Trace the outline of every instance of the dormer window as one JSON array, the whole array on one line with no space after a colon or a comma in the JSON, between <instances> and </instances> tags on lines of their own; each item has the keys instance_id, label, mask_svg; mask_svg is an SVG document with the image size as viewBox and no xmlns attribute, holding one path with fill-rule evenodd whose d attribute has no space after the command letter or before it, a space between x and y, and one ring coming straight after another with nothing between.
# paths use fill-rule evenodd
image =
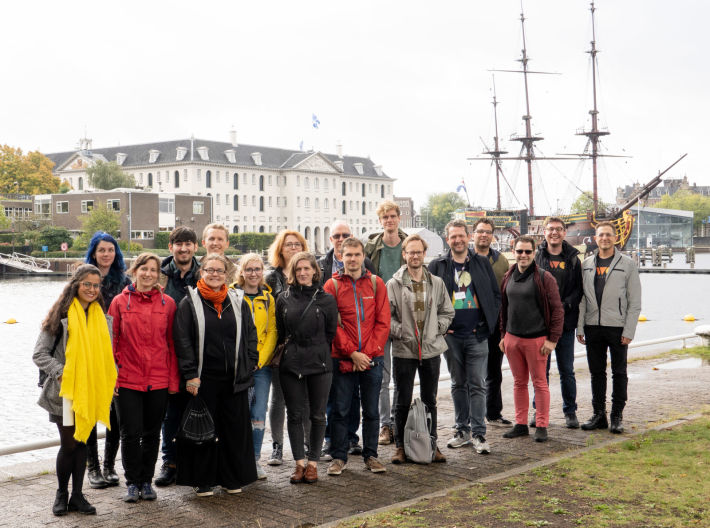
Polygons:
<instances>
[{"instance_id":1,"label":"dormer window","mask_svg":"<svg viewBox=\"0 0 710 528\"><path fill-rule=\"evenodd\" d=\"M228 150L224 151L225 155L230 163L236 163L236 152L233 148Z\"/></svg>"},{"instance_id":2,"label":"dormer window","mask_svg":"<svg viewBox=\"0 0 710 528\"><path fill-rule=\"evenodd\" d=\"M201 146L197 148L198 153L202 161L207 161L209 160L208 147L206 146Z\"/></svg>"},{"instance_id":3,"label":"dormer window","mask_svg":"<svg viewBox=\"0 0 710 528\"><path fill-rule=\"evenodd\" d=\"M343 172L344 170L344 165L343 160L337 160L333 162L337 168L340 172Z\"/></svg>"},{"instance_id":4,"label":"dormer window","mask_svg":"<svg viewBox=\"0 0 710 528\"><path fill-rule=\"evenodd\" d=\"M262 165L262 161L261 154L260 152L255 152L251 154L252 159L255 165L260 166Z\"/></svg>"},{"instance_id":5,"label":"dormer window","mask_svg":"<svg viewBox=\"0 0 710 528\"><path fill-rule=\"evenodd\" d=\"M176 161L182 161L184 158L188 150L187 147L184 147L180 146L182 147L177 147L176 152Z\"/></svg>"},{"instance_id":6,"label":"dormer window","mask_svg":"<svg viewBox=\"0 0 710 528\"><path fill-rule=\"evenodd\" d=\"M158 158L160 154L159 150L152 149L150 150L149 151L149 163L155 163Z\"/></svg>"},{"instance_id":7,"label":"dormer window","mask_svg":"<svg viewBox=\"0 0 710 528\"><path fill-rule=\"evenodd\" d=\"M381 165L375 165L374 168L375 171L378 176L382 176L383 174Z\"/></svg>"},{"instance_id":8,"label":"dormer window","mask_svg":"<svg viewBox=\"0 0 710 528\"><path fill-rule=\"evenodd\" d=\"M363 164L359 162L353 164L356 171L359 175L363 175L364 174L363 169Z\"/></svg>"},{"instance_id":9,"label":"dormer window","mask_svg":"<svg viewBox=\"0 0 710 528\"><path fill-rule=\"evenodd\" d=\"M125 153L117 153L116 156L116 163L120 166L122 166L127 156Z\"/></svg>"}]
</instances>

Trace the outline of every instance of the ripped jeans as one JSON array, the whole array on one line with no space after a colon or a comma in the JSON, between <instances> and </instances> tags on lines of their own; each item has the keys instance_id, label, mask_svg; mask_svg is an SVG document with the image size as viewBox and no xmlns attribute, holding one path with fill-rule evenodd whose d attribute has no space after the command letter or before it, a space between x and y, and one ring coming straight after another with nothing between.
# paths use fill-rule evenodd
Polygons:
<instances>
[{"instance_id":1,"label":"ripped jeans","mask_svg":"<svg viewBox=\"0 0 710 528\"><path fill-rule=\"evenodd\" d=\"M250 410L255 458L256 460L260 459L265 428L265 424L272 374L272 369L267 367L255 371L253 377L254 377L253 396L250 403Z\"/></svg>"}]
</instances>

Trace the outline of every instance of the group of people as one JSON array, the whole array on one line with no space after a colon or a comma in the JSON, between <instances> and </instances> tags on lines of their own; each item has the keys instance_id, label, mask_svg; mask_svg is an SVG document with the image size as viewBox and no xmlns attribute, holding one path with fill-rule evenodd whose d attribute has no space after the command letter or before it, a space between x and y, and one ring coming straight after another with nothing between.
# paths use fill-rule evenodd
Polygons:
<instances>
[{"instance_id":1,"label":"group of people","mask_svg":"<svg viewBox=\"0 0 710 528\"><path fill-rule=\"evenodd\" d=\"M536 250L536 239L520 235L513 246L515 265L492 247L494 225L489 219L479 219L470 235L466 222L454 219L445 227L449 251L425 266L426 240L401 231L399 206L386 199L376 210L383 230L362 243L342 220L330 227L331 250L317 261L299 231L280 231L269 250L269 270L258 254L242 255L237 267L223 254L229 244L228 231L218 223L206 226L201 239L208 254L197 260L197 233L185 226L171 231L167 259L145 252L136 258L127 276L119 245L108 233L95 233L85 258L46 317L34 351L34 361L47 376L39 403L58 427L61 445L57 458L58 487L53 513L96 513L81 491L87 463L92 488L119 484L113 463L120 442L127 490L124 501L154 500L153 476L160 446L163 464L154 485L191 485L198 496L211 496L218 485L230 494L267 475L259 464L268 410L273 450L267 464L282 465L284 418L295 464L290 483L316 483L319 461L328 460L327 475L338 476L347 468L348 455L362 456L366 469L378 474L387 470L378 456L378 445L396 444L392 464L408 462L403 435L418 373L421 398L431 416L429 429L435 446L432 462L447 462L437 443L437 394L442 354L450 371L456 430L446 447L473 446L477 453L489 453L486 425L510 425L506 439L528 435L529 379L534 383L534 441L547 441L550 400L548 384L551 351L556 353L567 427L577 427L573 335L586 346L592 381L594 414L582 429L608 428L606 409L606 350L611 350L613 382L611 432L622 433L622 414L626 399L626 353L640 310L640 284L635 264L615 248L615 229L604 221L596 227L597 252L583 262L565 239L565 223L557 217L546 220L544 240ZM216 441L196 443L180 435L182 421L199 397L214 422ZM514 377L515 424L502 417L501 367L504 354ZM99 464L95 423L107 426L103 473ZM394 382L394 397L390 400L390 377ZM362 422L362 447L357 433Z\"/></svg>"}]
</instances>

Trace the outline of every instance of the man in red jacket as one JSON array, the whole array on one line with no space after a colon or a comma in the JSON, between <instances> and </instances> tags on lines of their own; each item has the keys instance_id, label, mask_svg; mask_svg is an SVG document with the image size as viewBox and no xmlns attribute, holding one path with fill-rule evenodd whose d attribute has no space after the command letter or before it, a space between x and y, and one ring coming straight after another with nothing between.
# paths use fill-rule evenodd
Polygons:
<instances>
[{"instance_id":1,"label":"man in red jacket","mask_svg":"<svg viewBox=\"0 0 710 528\"><path fill-rule=\"evenodd\" d=\"M339 324L332 348L333 370L333 390L334 394L331 429L331 453L333 460L328 468L328 475L340 475L346 464L349 445L347 435L347 418L355 389L359 386L362 406L363 456L367 468L375 474L386 471L384 466L377 458L379 419L379 394L382 381L384 348L390 329L390 311L386 287L382 279L374 275L364 267L364 248L362 242L356 238L352 237L345 240L341 247L344 269L327 281L323 288L337 299L339 314Z\"/></svg>"}]
</instances>

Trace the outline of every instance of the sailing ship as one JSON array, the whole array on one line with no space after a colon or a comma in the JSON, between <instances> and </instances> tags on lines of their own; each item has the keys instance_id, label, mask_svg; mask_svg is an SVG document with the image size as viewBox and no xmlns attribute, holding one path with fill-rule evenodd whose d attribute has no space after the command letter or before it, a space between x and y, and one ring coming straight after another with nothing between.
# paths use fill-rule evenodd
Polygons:
<instances>
[{"instance_id":1,"label":"sailing ship","mask_svg":"<svg viewBox=\"0 0 710 528\"><path fill-rule=\"evenodd\" d=\"M587 53L591 56L592 70L592 93L591 126L588 130L582 129L575 134L587 137L587 143L582 153L555 157L538 157L534 149L535 143L544 139L541 135L533 135L528 86L528 75L533 74L550 74L551 72L533 71L529 70L525 31L525 15L521 12L522 43L521 70L492 70L504 72L519 73L523 75L526 113L523 117L525 128L525 135L514 135L511 140L521 142L520 156L505 157L506 151L501 150L498 134L497 102L494 82L493 91L493 101L495 132L493 148L484 150L485 157L468 158L474 160L492 160L496 169L497 208L491 211L468 209L463 212L464 219L485 216L493 219L499 232L507 233L510 238L526 232L542 238L542 225L544 217L535 216L533 184L533 162L537 160L561 160L590 159L592 163L592 209L582 214L559 215L568 226L566 241L574 245L586 244L588 248L594 246L593 239L596 225L603 220L611 222L617 233L617 246L623 250L631 235L635 219L630 209L648 195L661 181L662 176L684 158L685 154L639 189L629 201L619 207L602 209L598 194L597 160L601 157L626 157L600 153L600 140L611 133L606 129L600 129L598 124L597 87L597 57L594 2L590 2L592 37L591 46ZM525 161L527 170L528 200L528 210L505 210L501 208L500 180L505 179L501 164L502 160L516 160Z\"/></svg>"}]
</instances>

